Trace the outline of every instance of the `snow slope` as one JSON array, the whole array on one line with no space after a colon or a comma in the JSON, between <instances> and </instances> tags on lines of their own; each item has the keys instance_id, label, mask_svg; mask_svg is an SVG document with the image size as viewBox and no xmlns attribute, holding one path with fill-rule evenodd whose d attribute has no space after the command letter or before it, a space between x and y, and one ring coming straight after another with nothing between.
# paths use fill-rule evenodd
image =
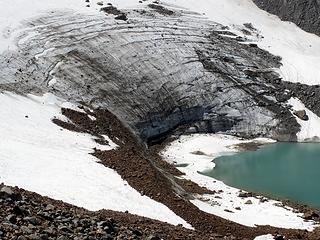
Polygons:
<instances>
[{"instance_id":1,"label":"snow slope","mask_svg":"<svg viewBox=\"0 0 320 240\"><path fill-rule=\"evenodd\" d=\"M292 208L276 206L280 203L272 200L264 201L253 197L243 198L239 198L239 189L227 186L222 182L198 173L212 168L216 165L211 161L222 154L231 154L238 151L234 146L235 144L244 143L249 141L230 136L215 134L194 134L196 135L183 136L169 145L163 152L163 157L171 163L178 164L189 164L185 167L177 167L180 171L186 174L184 178L188 179L197 183L202 186L217 192L216 194L197 195L195 200L190 201L200 209L204 211L247 226L268 225L285 228L303 229L312 230L315 226L313 222L307 222L301 218L302 214L295 213ZM272 140L264 139L257 139L253 141L264 143L272 143ZM252 204L246 204L247 200L252 200ZM236 209L240 206L240 210Z\"/></svg>"},{"instance_id":2,"label":"snow slope","mask_svg":"<svg viewBox=\"0 0 320 240\"><path fill-rule=\"evenodd\" d=\"M279 71L284 80L292 82L299 82L311 85L320 84L320 70L319 66L320 60L320 37L306 32L302 30L293 23L285 22L281 21L278 17L270 14L260 9L250 0L197 0L195 5L195 0L163 0L169 5L181 6L196 12L203 13L211 20L228 26L239 35L243 35L241 31L244 28L243 23L251 23L257 29L263 37L249 36L253 42L257 43L259 47L268 51L275 55L281 56L283 65Z\"/></svg>"},{"instance_id":3,"label":"snow slope","mask_svg":"<svg viewBox=\"0 0 320 240\"><path fill-rule=\"evenodd\" d=\"M319 142L320 140L320 118L314 113L307 108L305 106L299 99L295 98L291 98L290 100L289 98L288 104L292 106L292 112L296 111L305 110L307 115L308 115L309 119L308 121L304 121L299 118L295 116L297 121L301 127L301 130L297 134L298 141L303 142L314 141Z\"/></svg>"},{"instance_id":4,"label":"snow slope","mask_svg":"<svg viewBox=\"0 0 320 240\"><path fill-rule=\"evenodd\" d=\"M182 224L187 227L191 226L165 206L145 196L142 196L125 181L113 170L108 168L97 162L96 158L89 154L94 147L102 149L102 146L94 142L91 135L73 132L61 128L50 121L54 117L61 119L60 107L75 107L49 94L39 97L30 95L26 97L4 92L0 97L1 106L0 111L0 133L1 137L0 146L0 181L8 185L20 187L49 197L92 210L109 209L119 211L127 211L131 213L175 224ZM109 147L104 145L103 150L108 150L117 146L112 142Z\"/></svg>"}]
</instances>

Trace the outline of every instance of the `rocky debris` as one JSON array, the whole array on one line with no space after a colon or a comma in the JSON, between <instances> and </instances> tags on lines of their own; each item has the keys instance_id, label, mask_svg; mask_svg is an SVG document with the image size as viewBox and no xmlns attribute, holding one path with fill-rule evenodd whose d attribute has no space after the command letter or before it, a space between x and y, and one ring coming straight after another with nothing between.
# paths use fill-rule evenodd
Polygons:
<instances>
[{"instance_id":1,"label":"rocky debris","mask_svg":"<svg viewBox=\"0 0 320 240\"><path fill-rule=\"evenodd\" d=\"M314 211L310 211L312 210L309 211L305 213L304 214L304 218L307 220L319 220L320 217L318 212Z\"/></svg>"},{"instance_id":2,"label":"rocky debris","mask_svg":"<svg viewBox=\"0 0 320 240\"><path fill-rule=\"evenodd\" d=\"M167 15L169 16L174 14L174 11L168 9L163 6L156 4L148 4L148 7L163 15Z\"/></svg>"},{"instance_id":3,"label":"rocky debris","mask_svg":"<svg viewBox=\"0 0 320 240\"><path fill-rule=\"evenodd\" d=\"M117 20L121 20L126 21L128 20L127 15L127 14L119 10L115 7L111 5L109 5L109 6L101 8L100 11L102 11L108 14L116 15L115 19Z\"/></svg>"},{"instance_id":4,"label":"rocky debris","mask_svg":"<svg viewBox=\"0 0 320 240\"><path fill-rule=\"evenodd\" d=\"M126 14L122 14L117 16L114 18L117 20L127 21L128 19Z\"/></svg>"},{"instance_id":5,"label":"rocky debris","mask_svg":"<svg viewBox=\"0 0 320 240\"><path fill-rule=\"evenodd\" d=\"M258 31L257 30L253 25L252 23L244 23L243 25L247 28L254 31Z\"/></svg>"},{"instance_id":6,"label":"rocky debris","mask_svg":"<svg viewBox=\"0 0 320 240\"><path fill-rule=\"evenodd\" d=\"M98 239L104 240L143 239L157 240L164 239L209 239L210 235L203 234L199 232L185 229L179 226L176 227L165 223L129 214L110 211L91 212L57 201L29 192L17 188L13 188L1 185L1 186L14 195L19 197L14 200L7 198L0 200L0 239L8 239L27 240L31 239L38 240L45 240Z\"/></svg>"},{"instance_id":7,"label":"rocky debris","mask_svg":"<svg viewBox=\"0 0 320 240\"><path fill-rule=\"evenodd\" d=\"M244 198L253 197L253 193L251 192L244 192L240 191L240 193L238 195L239 197Z\"/></svg>"},{"instance_id":8,"label":"rocky debris","mask_svg":"<svg viewBox=\"0 0 320 240\"><path fill-rule=\"evenodd\" d=\"M253 204L251 200L248 200L244 203L248 205L249 205Z\"/></svg>"},{"instance_id":9,"label":"rocky debris","mask_svg":"<svg viewBox=\"0 0 320 240\"><path fill-rule=\"evenodd\" d=\"M295 115L302 120L307 121L309 120L309 118L305 110L298 110L293 112L294 114Z\"/></svg>"},{"instance_id":10,"label":"rocky debris","mask_svg":"<svg viewBox=\"0 0 320 240\"><path fill-rule=\"evenodd\" d=\"M111 6L106 6L108 7L104 7L99 10L102 11L108 14L119 15L124 13L116 8L117 7Z\"/></svg>"},{"instance_id":11,"label":"rocky debris","mask_svg":"<svg viewBox=\"0 0 320 240\"><path fill-rule=\"evenodd\" d=\"M278 16L285 21L289 21L293 22L306 31L320 35L320 20L319 16L320 12L320 0L254 0L257 6L264 10L268 11L269 13L274 14Z\"/></svg>"}]
</instances>

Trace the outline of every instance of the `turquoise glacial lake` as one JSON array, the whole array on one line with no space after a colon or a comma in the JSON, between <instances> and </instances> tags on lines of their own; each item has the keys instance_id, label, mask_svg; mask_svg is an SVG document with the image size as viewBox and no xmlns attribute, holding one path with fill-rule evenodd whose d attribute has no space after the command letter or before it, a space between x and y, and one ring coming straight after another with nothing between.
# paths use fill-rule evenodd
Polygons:
<instances>
[{"instance_id":1,"label":"turquoise glacial lake","mask_svg":"<svg viewBox=\"0 0 320 240\"><path fill-rule=\"evenodd\" d=\"M210 176L222 181L227 185L242 189L249 191L265 194L274 197L282 199L289 199L295 202L305 204L320 209L320 144L312 143L277 143L275 144L266 145L255 151L240 152L234 155L226 155L215 159L216 167L209 171L203 172L204 175Z\"/></svg>"}]
</instances>

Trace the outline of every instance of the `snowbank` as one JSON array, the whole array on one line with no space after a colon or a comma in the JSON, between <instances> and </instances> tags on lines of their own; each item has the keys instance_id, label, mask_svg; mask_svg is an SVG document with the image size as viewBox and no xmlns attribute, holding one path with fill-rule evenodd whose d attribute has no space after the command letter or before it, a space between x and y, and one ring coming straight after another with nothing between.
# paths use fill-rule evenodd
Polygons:
<instances>
[{"instance_id":1,"label":"snowbank","mask_svg":"<svg viewBox=\"0 0 320 240\"><path fill-rule=\"evenodd\" d=\"M94 147L103 148L93 140L91 135L73 132L61 128L50 121L54 117L63 118L60 113L60 106L67 106L71 107L71 103L66 103L50 94L46 94L42 97L31 96L25 97L9 93L0 94L1 110L0 133L1 137L0 146L0 181L8 185L20 187L49 197L92 210L109 209L119 211L127 211L131 213L175 224L182 224L187 227L191 227L185 221L176 215L167 207L145 196L142 196L125 181L113 170L108 168L97 162L96 158L89 154ZM104 151L117 147L106 135L106 139L110 142L110 146L103 146Z\"/></svg>"},{"instance_id":2,"label":"snowbank","mask_svg":"<svg viewBox=\"0 0 320 240\"><path fill-rule=\"evenodd\" d=\"M260 9L250 0L197 0L195 5L194 0L164 0L169 5L181 6L196 12L203 13L211 20L228 26L239 35L243 35L240 29L244 29L243 23L252 23L253 27L259 31L259 36L245 36L250 39L249 41L257 43L259 47L268 51L275 55L281 56L283 65L279 71L284 80L292 82L299 82L312 85L320 83L320 70L319 66L320 58L320 38L313 34L308 33L302 30L293 23L281 21L278 17L270 14Z\"/></svg>"},{"instance_id":3,"label":"snowbank","mask_svg":"<svg viewBox=\"0 0 320 240\"><path fill-rule=\"evenodd\" d=\"M213 159L223 154L232 154L238 150L233 145L241 143L250 142L235 137L217 134L194 134L196 135L183 136L169 145L163 152L163 156L168 162L179 165L182 164L189 164L185 167L177 167L181 172L185 173L185 178L195 182L204 187L217 192L217 194L198 195L195 200L190 201L200 209L204 211L247 226L268 225L285 228L303 229L312 230L315 226L313 222L307 222L301 218L302 214L295 213L292 208L276 206L279 202L271 200L266 201L261 197L260 199L252 197L244 198L239 197L239 189L227 186L222 182L198 173L214 167ZM274 141L266 139L255 139L260 143L269 143ZM253 204L246 204L249 199Z\"/></svg>"}]
</instances>

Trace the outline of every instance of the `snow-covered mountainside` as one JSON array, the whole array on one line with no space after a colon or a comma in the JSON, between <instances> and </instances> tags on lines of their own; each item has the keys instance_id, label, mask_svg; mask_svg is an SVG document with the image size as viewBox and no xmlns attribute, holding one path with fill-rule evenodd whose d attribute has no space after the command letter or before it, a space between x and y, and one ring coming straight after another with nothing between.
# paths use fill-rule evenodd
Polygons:
<instances>
[{"instance_id":1,"label":"snow-covered mountainside","mask_svg":"<svg viewBox=\"0 0 320 240\"><path fill-rule=\"evenodd\" d=\"M302 30L293 23L281 21L278 17L261 10L250 0L166 0L160 1L140 0L0 0L0 109L0 183L19 187L93 211L108 209L128 213L128 219L134 214L189 228L183 234L193 231L207 239L222 237L233 239L253 238L260 235L267 239L279 233L291 238L314 239L317 235L318 212L297 205L297 209L260 197L241 197L238 190L203 176L197 172L212 164L212 159L223 152L234 151L233 144L280 141L319 141L320 137L320 90L320 37ZM172 135L179 138L164 148L152 145L162 142ZM25 225L24 221L10 222L6 217L5 224ZM285 9L295 9L295 5L288 2ZM194 155L191 151L202 151L204 155ZM10 209L9 201L5 198L6 209ZM177 137L184 133L196 135ZM187 167L178 167L187 163ZM246 204L249 198L252 204Z\"/></svg>"}]
</instances>

